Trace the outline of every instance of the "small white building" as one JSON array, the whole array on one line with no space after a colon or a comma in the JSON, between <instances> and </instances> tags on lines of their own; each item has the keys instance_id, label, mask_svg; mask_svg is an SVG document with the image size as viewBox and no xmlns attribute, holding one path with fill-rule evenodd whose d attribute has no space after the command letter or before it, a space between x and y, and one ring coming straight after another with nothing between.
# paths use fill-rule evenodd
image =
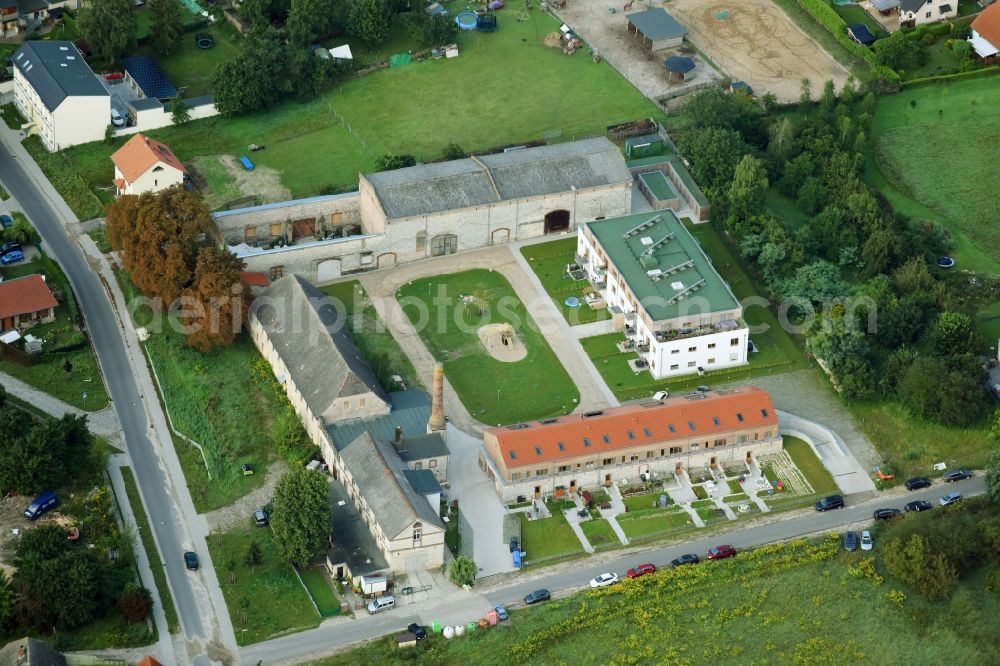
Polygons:
<instances>
[{"instance_id":1,"label":"small white building","mask_svg":"<svg viewBox=\"0 0 1000 666\"><path fill-rule=\"evenodd\" d=\"M638 353L638 369L646 368L657 379L738 366L748 363L748 327L742 319L741 305L699 245L671 210L660 211L582 224L578 230L578 261L614 315L616 328L625 332L627 346Z\"/></svg>"},{"instance_id":2,"label":"small white building","mask_svg":"<svg viewBox=\"0 0 1000 666\"><path fill-rule=\"evenodd\" d=\"M956 17L958 13L958 0L901 0L898 4L900 27L914 27L918 25L934 23Z\"/></svg>"},{"instance_id":3,"label":"small white building","mask_svg":"<svg viewBox=\"0 0 1000 666\"><path fill-rule=\"evenodd\" d=\"M19 111L30 124L29 132L40 136L47 149L53 152L74 145L103 139L110 120L111 102L109 93L87 64L79 50L70 41L27 41L13 55L15 104Z\"/></svg>"},{"instance_id":4,"label":"small white building","mask_svg":"<svg viewBox=\"0 0 1000 666\"><path fill-rule=\"evenodd\" d=\"M181 162L166 145L140 133L135 135L110 157L115 167L114 183L117 195L138 195L148 192L155 193L173 186L183 184L187 171Z\"/></svg>"}]
</instances>

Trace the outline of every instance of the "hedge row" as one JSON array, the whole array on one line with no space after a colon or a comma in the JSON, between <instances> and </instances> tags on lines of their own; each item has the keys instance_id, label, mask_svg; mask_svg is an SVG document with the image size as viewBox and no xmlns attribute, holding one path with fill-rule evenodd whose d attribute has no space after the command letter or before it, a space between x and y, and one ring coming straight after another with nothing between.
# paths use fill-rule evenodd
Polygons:
<instances>
[{"instance_id":1,"label":"hedge row","mask_svg":"<svg viewBox=\"0 0 1000 666\"><path fill-rule=\"evenodd\" d=\"M994 66L963 72L933 76L910 80L901 84L901 88L908 88L947 82L952 80L981 77L990 76L1000 74L1000 64Z\"/></svg>"},{"instance_id":2,"label":"hedge row","mask_svg":"<svg viewBox=\"0 0 1000 666\"><path fill-rule=\"evenodd\" d=\"M814 17L817 21L832 34L843 47L851 53L865 60L876 77L894 82L899 82L900 78L899 74L890 68L878 62L872 50L856 42L847 35L847 24L833 9L826 0L798 0L799 4Z\"/></svg>"}]
</instances>

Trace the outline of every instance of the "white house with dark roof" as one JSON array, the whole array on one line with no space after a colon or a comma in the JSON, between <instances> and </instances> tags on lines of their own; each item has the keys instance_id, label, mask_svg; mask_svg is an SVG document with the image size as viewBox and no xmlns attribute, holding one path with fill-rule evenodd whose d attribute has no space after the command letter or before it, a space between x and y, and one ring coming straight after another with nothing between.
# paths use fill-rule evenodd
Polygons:
<instances>
[{"instance_id":1,"label":"white house with dark roof","mask_svg":"<svg viewBox=\"0 0 1000 666\"><path fill-rule=\"evenodd\" d=\"M934 23L956 17L958 13L958 0L899 0L899 21L901 27L914 27L918 25Z\"/></svg>"},{"instance_id":2,"label":"white house with dark roof","mask_svg":"<svg viewBox=\"0 0 1000 666\"><path fill-rule=\"evenodd\" d=\"M47 150L54 151L74 145L103 139L106 129L110 123L111 100L108 92L92 71L75 45L68 41L27 41L13 55L15 106L30 124L29 132L39 134Z\"/></svg>"}]
</instances>

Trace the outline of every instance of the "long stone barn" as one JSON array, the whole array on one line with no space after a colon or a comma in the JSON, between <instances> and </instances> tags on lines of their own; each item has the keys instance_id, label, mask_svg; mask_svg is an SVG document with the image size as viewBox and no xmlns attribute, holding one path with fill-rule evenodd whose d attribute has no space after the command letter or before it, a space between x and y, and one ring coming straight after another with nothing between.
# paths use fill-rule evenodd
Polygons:
<instances>
[{"instance_id":1,"label":"long stone barn","mask_svg":"<svg viewBox=\"0 0 1000 666\"><path fill-rule=\"evenodd\" d=\"M604 137L571 142L359 175L359 192L323 196L219 212L214 215L224 242L246 263L246 270L264 272L274 279L294 273L318 284L333 281L345 273L377 268L544 235L572 232L578 223L628 214L631 209L632 177L618 147Z\"/></svg>"}]
</instances>

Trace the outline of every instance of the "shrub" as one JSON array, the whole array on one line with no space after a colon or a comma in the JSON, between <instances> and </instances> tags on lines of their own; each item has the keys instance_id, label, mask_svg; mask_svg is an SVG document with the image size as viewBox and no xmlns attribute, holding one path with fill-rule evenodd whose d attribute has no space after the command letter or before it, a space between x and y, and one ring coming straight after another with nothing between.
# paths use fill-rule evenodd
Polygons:
<instances>
[{"instance_id":1,"label":"shrub","mask_svg":"<svg viewBox=\"0 0 1000 666\"><path fill-rule=\"evenodd\" d=\"M118 600L117 604L120 610L129 622L140 622L145 621L152 609L152 599L149 590L134 583L130 583L126 588L122 595Z\"/></svg>"},{"instance_id":2,"label":"shrub","mask_svg":"<svg viewBox=\"0 0 1000 666\"><path fill-rule=\"evenodd\" d=\"M919 39L919 43L924 46L930 46L936 43L936 37L932 32L927 32Z\"/></svg>"}]
</instances>

